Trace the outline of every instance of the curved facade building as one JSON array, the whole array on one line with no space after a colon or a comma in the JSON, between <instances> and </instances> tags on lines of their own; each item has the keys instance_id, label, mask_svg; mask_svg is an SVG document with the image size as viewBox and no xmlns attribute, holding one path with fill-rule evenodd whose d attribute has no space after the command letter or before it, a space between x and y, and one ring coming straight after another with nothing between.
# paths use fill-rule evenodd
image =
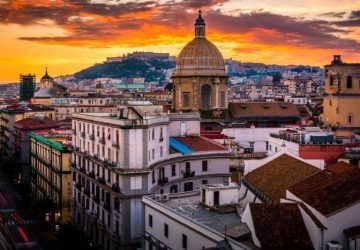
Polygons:
<instances>
[{"instance_id":1,"label":"curved facade building","mask_svg":"<svg viewBox=\"0 0 360 250\"><path fill-rule=\"evenodd\" d=\"M172 76L173 82L173 89L174 111L195 111L204 110L227 109L227 89L226 85L227 79L225 68L224 60L221 53L216 46L206 39L206 35L205 22L201 15L201 10L195 24L195 38L184 47L177 58L175 70Z\"/></svg>"}]
</instances>

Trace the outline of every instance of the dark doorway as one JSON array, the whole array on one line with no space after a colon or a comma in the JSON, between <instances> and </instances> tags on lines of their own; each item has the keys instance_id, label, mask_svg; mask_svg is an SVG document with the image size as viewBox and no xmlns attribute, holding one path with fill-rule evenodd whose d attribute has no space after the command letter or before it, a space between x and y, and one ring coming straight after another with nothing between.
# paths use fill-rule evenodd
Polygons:
<instances>
[{"instance_id":1,"label":"dark doorway","mask_svg":"<svg viewBox=\"0 0 360 250\"><path fill-rule=\"evenodd\" d=\"M214 191L214 205L217 206L219 205L219 191Z\"/></svg>"}]
</instances>

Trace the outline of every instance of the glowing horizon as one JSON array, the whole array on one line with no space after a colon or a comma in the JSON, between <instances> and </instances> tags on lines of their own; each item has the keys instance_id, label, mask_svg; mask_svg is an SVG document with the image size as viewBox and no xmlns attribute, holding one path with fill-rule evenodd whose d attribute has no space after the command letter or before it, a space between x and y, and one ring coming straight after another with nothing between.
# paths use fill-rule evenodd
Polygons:
<instances>
[{"instance_id":1,"label":"glowing horizon","mask_svg":"<svg viewBox=\"0 0 360 250\"><path fill-rule=\"evenodd\" d=\"M136 51L166 52L176 56L180 51L193 37L193 25L196 18L198 9L202 9L207 28L207 38L219 48L225 59L230 58L244 62L254 62L270 64L289 65L299 64L304 65L322 66L331 62L333 54L341 54L344 62L360 62L360 28L360 0L342 0L340 5L338 0L304 0L299 3L290 3L284 0L180 0L176 1L164 0L157 1L145 0L130 1L100 0L40 0L35 2L23 0L0 0L0 29L2 36L0 51L0 82L18 82L20 74L36 74L37 80L42 77L47 66L51 76L71 74L96 63L103 62L108 57L119 56Z\"/></svg>"}]
</instances>

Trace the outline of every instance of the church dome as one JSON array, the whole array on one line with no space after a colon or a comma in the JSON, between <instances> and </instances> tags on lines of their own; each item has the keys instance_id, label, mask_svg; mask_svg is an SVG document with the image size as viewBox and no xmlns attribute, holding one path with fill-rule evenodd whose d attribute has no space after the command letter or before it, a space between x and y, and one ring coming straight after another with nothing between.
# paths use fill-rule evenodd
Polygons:
<instances>
[{"instance_id":1,"label":"church dome","mask_svg":"<svg viewBox=\"0 0 360 250\"><path fill-rule=\"evenodd\" d=\"M201 16L201 12L199 12L199 16L195 24L195 38L184 47L177 58L175 70L172 77L187 76L191 77L202 76L227 76L225 69L224 59L220 51L216 46L206 39L205 34L205 24L204 20Z\"/></svg>"},{"instance_id":2,"label":"church dome","mask_svg":"<svg viewBox=\"0 0 360 250\"><path fill-rule=\"evenodd\" d=\"M49 80L53 80L53 78L48 75L48 72L46 67L46 71L45 74L41 79L41 81Z\"/></svg>"},{"instance_id":3,"label":"church dome","mask_svg":"<svg viewBox=\"0 0 360 250\"><path fill-rule=\"evenodd\" d=\"M34 93L34 97L37 98L50 98L52 97L50 93L49 89L45 88L41 88L39 89Z\"/></svg>"}]
</instances>

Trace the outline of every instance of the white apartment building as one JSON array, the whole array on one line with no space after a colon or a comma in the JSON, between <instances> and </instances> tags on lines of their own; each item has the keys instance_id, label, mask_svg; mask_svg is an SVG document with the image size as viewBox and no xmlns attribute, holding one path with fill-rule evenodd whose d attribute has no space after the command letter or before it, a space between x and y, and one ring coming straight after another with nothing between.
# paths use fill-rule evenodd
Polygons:
<instances>
[{"instance_id":1,"label":"white apartment building","mask_svg":"<svg viewBox=\"0 0 360 250\"><path fill-rule=\"evenodd\" d=\"M200 190L195 192L164 195L147 196L143 197L144 209L144 238L143 249L147 250L156 249L252 249L256 246L251 241L249 228L241 222L241 218L235 208L239 199L238 194L238 184L230 183L227 184L203 185ZM245 236L248 240L236 240L233 238L240 238ZM225 237L226 234L233 237ZM216 248L220 246L225 248Z\"/></svg>"},{"instance_id":2,"label":"white apartment building","mask_svg":"<svg viewBox=\"0 0 360 250\"><path fill-rule=\"evenodd\" d=\"M72 166L73 176L72 210L74 222L82 228L94 244L106 249L131 249L140 245L143 225L143 206L141 200L143 195L162 193L174 193L195 190L202 184L222 183L224 179L229 177L230 154L223 147L199 136L200 132L200 118L198 113L176 114L162 114L160 110L153 107L140 106L138 107L120 107L118 113L90 113L74 114L72 124L74 132L73 143L75 147Z\"/></svg>"}]
</instances>

